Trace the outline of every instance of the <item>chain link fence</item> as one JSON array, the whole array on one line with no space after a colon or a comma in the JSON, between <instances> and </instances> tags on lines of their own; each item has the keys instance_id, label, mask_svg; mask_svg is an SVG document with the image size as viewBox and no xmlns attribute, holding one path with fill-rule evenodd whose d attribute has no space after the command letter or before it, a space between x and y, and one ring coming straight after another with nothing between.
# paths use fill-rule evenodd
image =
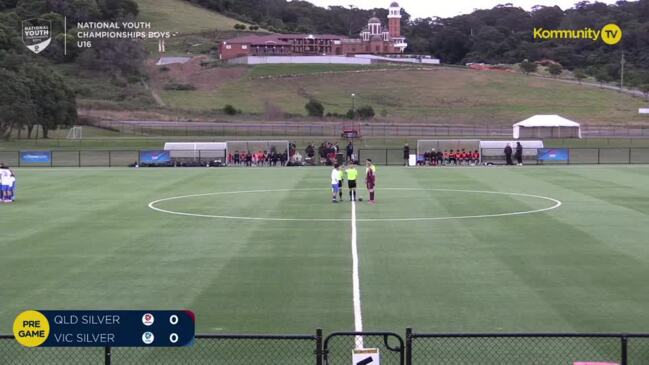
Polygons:
<instances>
[{"instance_id":1,"label":"chain link fence","mask_svg":"<svg viewBox=\"0 0 649 365\"><path fill-rule=\"evenodd\" d=\"M0 364L51 364L55 365L82 364L216 364L239 365L249 364L298 365L346 365L351 363L353 349L374 348L379 349L381 363L385 365L412 365L427 364L466 365L490 365L523 364L546 365L585 363L603 363L625 365L649 365L649 334L444 334L414 333L412 329L406 329L405 337L389 332L334 332L324 339L321 330L316 330L315 335L197 335L192 346L177 348L24 348L15 341L12 336L0 336Z\"/></svg>"},{"instance_id":2,"label":"chain link fence","mask_svg":"<svg viewBox=\"0 0 649 365\"><path fill-rule=\"evenodd\" d=\"M402 337L394 333L384 332L364 332L360 333L352 332L340 332L331 334L327 337L324 343L324 359L323 363L326 365L347 365L351 363L353 349L368 348L374 348L379 349L381 364L388 365L401 365L405 364L405 346Z\"/></svg>"},{"instance_id":3,"label":"chain link fence","mask_svg":"<svg viewBox=\"0 0 649 365\"><path fill-rule=\"evenodd\" d=\"M197 335L193 344L187 347L173 348L111 348L107 347L77 348L68 347L48 348L25 348L20 345L10 336L0 336L0 364L31 364L73 365L104 364L130 365L151 364L161 365L194 364L225 364L229 365L268 364L302 365L315 364L322 364L322 331L317 330L315 335Z\"/></svg>"},{"instance_id":4,"label":"chain link fence","mask_svg":"<svg viewBox=\"0 0 649 365\"><path fill-rule=\"evenodd\" d=\"M553 365L557 364L598 363L629 365L642 365L649 364L649 334L643 334L477 334L414 334L411 329L406 329L406 364L447 364L451 365L478 364L485 365L518 364Z\"/></svg>"}]
</instances>

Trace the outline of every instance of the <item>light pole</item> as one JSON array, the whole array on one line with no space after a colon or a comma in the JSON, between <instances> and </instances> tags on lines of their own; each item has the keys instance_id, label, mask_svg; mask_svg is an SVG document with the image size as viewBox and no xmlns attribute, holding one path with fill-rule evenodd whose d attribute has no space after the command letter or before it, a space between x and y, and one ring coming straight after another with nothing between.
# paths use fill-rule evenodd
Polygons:
<instances>
[{"instance_id":1,"label":"light pole","mask_svg":"<svg viewBox=\"0 0 649 365\"><path fill-rule=\"evenodd\" d=\"M354 93L351 94L352 100L352 110L355 114L355 102L356 94Z\"/></svg>"},{"instance_id":2,"label":"light pole","mask_svg":"<svg viewBox=\"0 0 649 365\"><path fill-rule=\"evenodd\" d=\"M621 67L620 78L620 92L623 92L624 84L624 67L626 62L625 59L624 55L624 51L622 50L621 58L620 63Z\"/></svg>"}]
</instances>

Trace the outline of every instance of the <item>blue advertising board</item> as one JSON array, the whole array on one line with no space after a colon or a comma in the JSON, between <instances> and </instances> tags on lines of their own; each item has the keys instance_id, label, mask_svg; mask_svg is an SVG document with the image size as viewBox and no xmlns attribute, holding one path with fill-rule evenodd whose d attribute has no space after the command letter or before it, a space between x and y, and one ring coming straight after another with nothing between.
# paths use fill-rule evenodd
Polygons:
<instances>
[{"instance_id":1,"label":"blue advertising board","mask_svg":"<svg viewBox=\"0 0 649 365\"><path fill-rule=\"evenodd\" d=\"M195 314L189 310L139 311L120 310L114 311L74 311L28 310L19 314L15 319L13 328L16 341L26 347L177 347L193 345L195 336Z\"/></svg>"},{"instance_id":2,"label":"blue advertising board","mask_svg":"<svg viewBox=\"0 0 649 365\"><path fill-rule=\"evenodd\" d=\"M21 151L20 156L20 164L27 164L25 165L34 164L47 164L51 163L51 151Z\"/></svg>"},{"instance_id":3,"label":"blue advertising board","mask_svg":"<svg viewBox=\"0 0 649 365\"><path fill-rule=\"evenodd\" d=\"M569 149L539 149L537 159L540 161L569 161Z\"/></svg>"},{"instance_id":4,"label":"blue advertising board","mask_svg":"<svg viewBox=\"0 0 649 365\"><path fill-rule=\"evenodd\" d=\"M140 164L165 164L171 161L170 151L156 150L151 150L147 151L140 151Z\"/></svg>"}]
</instances>

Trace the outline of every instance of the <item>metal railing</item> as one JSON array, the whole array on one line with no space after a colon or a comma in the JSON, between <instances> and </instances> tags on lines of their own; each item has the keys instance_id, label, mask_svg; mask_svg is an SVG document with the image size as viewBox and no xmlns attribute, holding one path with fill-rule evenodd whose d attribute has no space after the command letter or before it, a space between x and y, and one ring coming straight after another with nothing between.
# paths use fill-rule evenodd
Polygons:
<instances>
[{"instance_id":1,"label":"metal railing","mask_svg":"<svg viewBox=\"0 0 649 365\"><path fill-rule=\"evenodd\" d=\"M25 162L21 157L21 153L26 151L0 151L0 161L12 167L128 167L137 163L141 166L148 164L140 159L140 153L147 150L90 150L57 150L39 151L49 153L49 159L44 162ZM568 158L562 161L542 161L537 158L537 149L524 149L524 164L533 164L649 164L649 147L607 147L595 148L579 147L577 148L567 148ZM232 165L241 166L251 165L256 166L281 166L291 162L278 157L276 162L268 161L247 164L241 161L237 164L225 157L214 158L214 151L190 151L193 157L189 158L172 157L169 162L161 165L168 166L216 166L212 162L219 160L218 166ZM356 153L356 159L362 162L369 158L377 165L392 166L404 166L403 150L399 148L359 148ZM481 149L481 163L503 164L505 160L504 152L500 149ZM317 156L311 159L301 152L302 158L300 165L323 165L327 163L327 159ZM429 161L421 161L421 165L430 165ZM339 160L344 161L346 157L342 156ZM450 161L443 161L448 165ZM419 159L423 158L422 154Z\"/></svg>"},{"instance_id":2,"label":"metal railing","mask_svg":"<svg viewBox=\"0 0 649 365\"><path fill-rule=\"evenodd\" d=\"M162 364L226 364L230 365L267 364L305 365L309 364L322 365L323 344L322 331L317 329L314 335L196 335L194 343L190 346L177 348L133 347L118 348L104 347L75 348L69 347L25 348L18 344L12 336L0 336L0 364L59 364L63 365L86 364Z\"/></svg>"},{"instance_id":3,"label":"metal railing","mask_svg":"<svg viewBox=\"0 0 649 365\"><path fill-rule=\"evenodd\" d=\"M482 334L435 334L413 333L411 329L406 329L406 364L479 364L483 365L522 364L548 364L607 363L624 365L649 364L649 334L606 334L602 333L580 334L565 334L559 333L533 334L529 333L521 334L490 333Z\"/></svg>"},{"instance_id":4,"label":"metal railing","mask_svg":"<svg viewBox=\"0 0 649 365\"><path fill-rule=\"evenodd\" d=\"M453 364L457 365L572 364L580 362L599 362L623 365L643 365L649 363L649 334L585 333L416 333L409 327L403 336L390 332L335 332L324 338L321 329L316 330L314 335L197 335L192 346L177 348L113 348L107 347L85 348L60 347L56 348L24 348L15 341L12 336L0 336L0 363L5 364L170 364L217 364L240 365L248 364L317 365L351 364L352 350L360 348L376 348L380 350L381 363L385 365Z\"/></svg>"},{"instance_id":5,"label":"metal railing","mask_svg":"<svg viewBox=\"0 0 649 365\"><path fill-rule=\"evenodd\" d=\"M181 121L177 122L161 121L100 121L92 123L93 126L127 134L145 136L264 136L316 136L339 137L351 122L329 121L253 122L203 122ZM355 122L356 128L362 137L448 137L452 136L461 137L495 137L512 138L512 127L504 126L458 125L441 125L413 122L396 123L372 121L368 122ZM581 131L584 138L613 137L642 138L649 137L649 126L627 127L616 125L604 125L600 126L582 126ZM560 138L563 136L555 135L547 138Z\"/></svg>"}]
</instances>

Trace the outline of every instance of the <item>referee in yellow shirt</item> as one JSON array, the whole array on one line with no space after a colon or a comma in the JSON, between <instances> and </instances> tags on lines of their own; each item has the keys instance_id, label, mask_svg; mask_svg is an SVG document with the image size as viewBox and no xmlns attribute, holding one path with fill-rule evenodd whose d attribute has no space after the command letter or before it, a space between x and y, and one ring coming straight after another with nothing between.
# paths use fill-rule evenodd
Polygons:
<instances>
[{"instance_id":1,"label":"referee in yellow shirt","mask_svg":"<svg viewBox=\"0 0 649 365\"><path fill-rule=\"evenodd\" d=\"M347 168L345 172L347 177L349 191L350 201L356 201L356 191L358 175L358 171L356 168L355 164L352 162Z\"/></svg>"}]
</instances>

